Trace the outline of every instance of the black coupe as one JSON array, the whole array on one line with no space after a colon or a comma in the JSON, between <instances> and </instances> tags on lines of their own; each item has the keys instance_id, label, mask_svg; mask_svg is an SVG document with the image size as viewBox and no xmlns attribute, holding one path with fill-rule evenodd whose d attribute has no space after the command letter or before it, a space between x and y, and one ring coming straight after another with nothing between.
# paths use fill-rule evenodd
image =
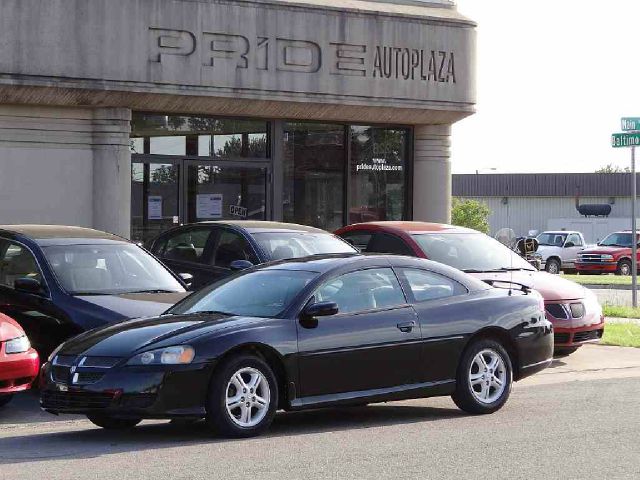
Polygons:
<instances>
[{"instance_id":1,"label":"black coupe","mask_svg":"<svg viewBox=\"0 0 640 480\"><path fill-rule=\"evenodd\" d=\"M360 405L376 402L451 394L458 407L470 413L492 413L505 405L513 382L549 366L553 353L552 325L545 319L542 299L537 293L509 284L510 289L494 288L455 269L428 260L386 255L332 255L272 263L248 269L191 295L159 317L133 320L82 334L54 351L44 368L41 406L51 413L85 413L94 424L107 428L131 428L145 418L204 418L214 430L224 435L241 437L259 434L268 427L278 409L292 410L338 405Z\"/></svg>"}]
</instances>

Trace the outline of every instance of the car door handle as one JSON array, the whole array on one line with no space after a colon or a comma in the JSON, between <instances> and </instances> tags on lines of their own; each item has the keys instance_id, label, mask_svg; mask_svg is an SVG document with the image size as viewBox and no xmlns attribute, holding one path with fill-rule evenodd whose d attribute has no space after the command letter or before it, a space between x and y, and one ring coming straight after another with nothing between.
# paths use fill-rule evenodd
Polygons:
<instances>
[{"instance_id":1,"label":"car door handle","mask_svg":"<svg viewBox=\"0 0 640 480\"><path fill-rule=\"evenodd\" d=\"M401 332L403 332L407 333L412 331L415 326L417 325L415 321L399 323L398 322L397 327Z\"/></svg>"}]
</instances>

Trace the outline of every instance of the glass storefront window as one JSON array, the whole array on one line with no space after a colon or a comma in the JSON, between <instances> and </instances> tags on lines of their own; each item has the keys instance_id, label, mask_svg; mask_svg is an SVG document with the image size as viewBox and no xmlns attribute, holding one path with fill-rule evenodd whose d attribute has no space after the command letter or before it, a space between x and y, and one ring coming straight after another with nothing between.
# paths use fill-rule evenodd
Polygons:
<instances>
[{"instance_id":1,"label":"glass storefront window","mask_svg":"<svg viewBox=\"0 0 640 480\"><path fill-rule=\"evenodd\" d=\"M405 209L406 172L408 157L408 129L385 128L366 126L351 126L350 196L349 223L372 221L399 220L404 219Z\"/></svg>"},{"instance_id":2,"label":"glass storefront window","mask_svg":"<svg viewBox=\"0 0 640 480\"><path fill-rule=\"evenodd\" d=\"M269 123L265 121L253 120L226 119L202 116L163 115L146 113L134 113L132 119L132 135L139 137L150 137L150 152L139 152L140 145L136 144L135 153L146 153L168 155L183 155L207 157L212 157L218 159L268 158L270 154L269 137L268 133Z\"/></svg>"},{"instance_id":3,"label":"glass storefront window","mask_svg":"<svg viewBox=\"0 0 640 480\"><path fill-rule=\"evenodd\" d=\"M284 145L283 168L284 173L283 196L283 213L284 221L314 226L331 232L343 225L344 215L344 192L346 159L345 136L345 129L343 125L334 125L307 123L286 123L284 130Z\"/></svg>"}]
</instances>

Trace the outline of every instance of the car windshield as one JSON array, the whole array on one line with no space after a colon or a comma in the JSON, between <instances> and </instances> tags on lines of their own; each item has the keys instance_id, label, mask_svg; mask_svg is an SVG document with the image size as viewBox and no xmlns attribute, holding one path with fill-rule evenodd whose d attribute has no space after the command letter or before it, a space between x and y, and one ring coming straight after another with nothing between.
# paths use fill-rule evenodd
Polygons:
<instances>
[{"instance_id":1,"label":"car windshield","mask_svg":"<svg viewBox=\"0 0 640 480\"><path fill-rule=\"evenodd\" d=\"M632 248L632 233L628 233L613 233L609 235L602 240L598 245L603 246L612 246L625 247Z\"/></svg>"},{"instance_id":2,"label":"car windshield","mask_svg":"<svg viewBox=\"0 0 640 480\"><path fill-rule=\"evenodd\" d=\"M536 270L529 263L517 254L496 240L486 235L479 233L467 233L453 234L412 234L413 238L419 245L429 259L469 272L478 272L520 270Z\"/></svg>"},{"instance_id":3,"label":"car windshield","mask_svg":"<svg viewBox=\"0 0 640 480\"><path fill-rule=\"evenodd\" d=\"M262 232L253 234L254 238L271 260L279 260L304 257L312 255L340 253L358 253L354 247L340 238L328 233L288 232Z\"/></svg>"},{"instance_id":4,"label":"car windshield","mask_svg":"<svg viewBox=\"0 0 640 480\"><path fill-rule=\"evenodd\" d=\"M232 315L239 315L261 317L276 317L286 309L289 304L302 290L307 284L319 275L317 272L290 270L273 270L269 269L250 272L222 281L207 287L193 294L169 310L167 313L174 314L220 313Z\"/></svg>"},{"instance_id":5,"label":"car windshield","mask_svg":"<svg viewBox=\"0 0 640 480\"><path fill-rule=\"evenodd\" d=\"M564 244L567 236L566 234L562 234L545 232L538 235L537 239L540 245L553 246L557 246L562 247Z\"/></svg>"},{"instance_id":6,"label":"car windshield","mask_svg":"<svg viewBox=\"0 0 640 480\"><path fill-rule=\"evenodd\" d=\"M156 293L169 292L185 292L183 286L155 259L138 246L131 244L120 243L116 244L74 245L62 245L43 247L44 254L61 286L71 295L103 295L142 292Z\"/></svg>"}]
</instances>

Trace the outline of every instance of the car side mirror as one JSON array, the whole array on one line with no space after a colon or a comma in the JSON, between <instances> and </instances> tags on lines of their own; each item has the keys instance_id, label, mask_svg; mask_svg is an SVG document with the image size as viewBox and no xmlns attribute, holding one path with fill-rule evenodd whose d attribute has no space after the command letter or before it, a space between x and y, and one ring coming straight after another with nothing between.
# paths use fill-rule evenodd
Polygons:
<instances>
[{"instance_id":1,"label":"car side mirror","mask_svg":"<svg viewBox=\"0 0 640 480\"><path fill-rule=\"evenodd\" d=\"M303 311L303 316L310 318L314 317L329 316L336 315L339 311L338 305L336 302L328 301L319 302L308 305Z\"/></svg>"},{"instance_id":2,"label":"car side mirror","mask_svg":"<svg viewBox=\"0 0 640 480\"><path fill-rule=\"evenodd\" d=\"M41 294L43 291L42 284L37 280L33 278L25 277L15 279L14 284L14 289L19 292L33 294Z\"/></svg>"},{"instance_id":3,"label":"car side mirror","mask_svg":"<svg viewBox=\"0 0 640 480\"><path fill-rule=\"evenodd\" d=\"M235 260L230 263L229 268L234 271L238 271L243 270L249 268L253 266L253 263L247 260Z\"/></svg>"},{"instance_id":4,"label":"car side mirror","mask_svg":"<svg viewBox=\"0 0 640 480\"><path fill-rule=\"evenodd\" d=\"M572 242L568 242L565 244L565 248L568 248L575 247L575 244Z\"/></svg>"},{"instance_id":5,"label":"car side mirror","mask_svg":"<svg viewBox=\"0 0 640 480\"><path fill-rule=\"evenodd\" d=\"M178 275L180 279L184 282L187 287L189 287L192 285L194 277L192 274L184 272L185 273L179 273Z\"/></svg>"}]
</instances>

